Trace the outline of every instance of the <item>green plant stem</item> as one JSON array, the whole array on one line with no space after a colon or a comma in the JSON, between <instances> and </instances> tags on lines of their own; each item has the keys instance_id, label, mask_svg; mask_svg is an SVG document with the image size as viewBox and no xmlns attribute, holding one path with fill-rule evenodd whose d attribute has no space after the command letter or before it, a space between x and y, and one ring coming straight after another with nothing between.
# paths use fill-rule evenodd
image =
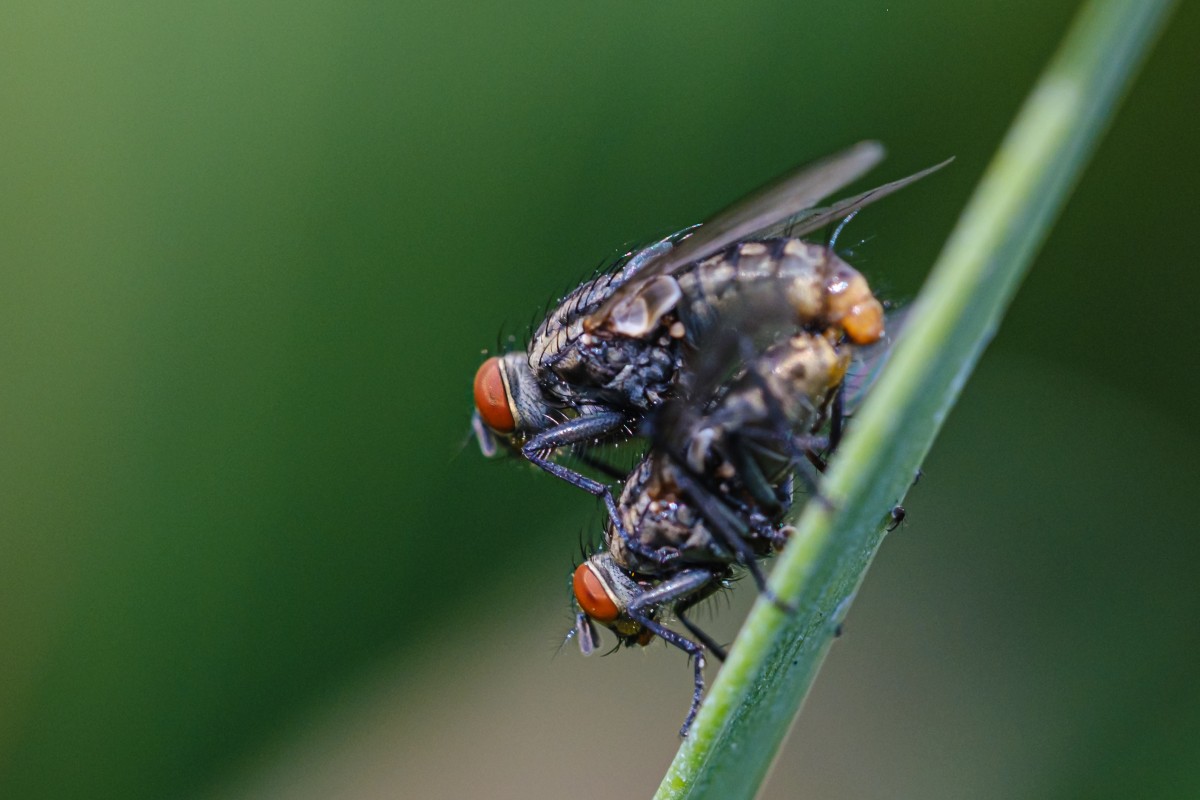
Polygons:
<instances>
[{"instance_id":1,"label":"green plant stem","mask_svg":"<svg viewBox=\"0 0 1200 800\"><path fill-rule=\"evenodd\" d=\"M800 610L788 616L760 598L744 625L694 725L658 790L656 798L751 798L757 793L882 539L887 512L903 498L935 436L1008 305L1035 252L1111 118L1116 102L1168 17L1171 0L1092 0L1081 9L1066 39L1026 101L950 237L913 308L904 336L842 445L821 489L830 504L808 503L771 579L772 588Z\"/></svg>"}]
</instances>

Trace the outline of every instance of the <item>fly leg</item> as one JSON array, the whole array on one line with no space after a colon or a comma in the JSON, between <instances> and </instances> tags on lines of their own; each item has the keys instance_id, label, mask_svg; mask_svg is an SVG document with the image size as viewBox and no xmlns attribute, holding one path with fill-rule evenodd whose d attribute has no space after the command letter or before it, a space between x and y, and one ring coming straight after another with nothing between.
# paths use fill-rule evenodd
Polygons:
<instances>
[{"instance_id":1,"label":"fly leg","mask_svg":"<svg viewBox=\"0 0 1200 800\"><path fill-rule=\"evenodd\" d=\"M820 477L825 471L828 465L827 461L818 452L828 445L829 440L824 437L808 435L792 437L791 443L793 450L796 473L809 491L813 500L819 503L831 512L834 508L833 502L820 492L819 481Z\"/></svg>"},{"instance_id":2,"label":"fly leg","mask_svg":"<svg viewBox=\"0 0 1200 800\"><path fill-rule=\"evenodd\" d=\"M626 472L604 461L597 458L586 452L580 450L573 453L574 458L578 459L580 462L614 480L622 480L627 477Z\"/></svg>"},{"instance_id":3,"label":"fly leg","mask_svg":"<svg viewBox=\"0 0 1200 800\"><path fill-rule=\"evenodd\" d=\"M746 526L725 504L688 473L686 469L675 469L675 478L680 488L695 505L701 515L711 525L712 531L719 544L735 555L737 563L743 565L751 574L759 590L772 604L785 613L795 612L794 607L780 599L767 585L765 575L758 563L756 555L746 538Z\"/></svg>"},{"instance_id":4,"label":"fly leg","mask_svg":"<svg viewBox=\"0 0 1200 800\"><path fill-rule=\"evenodd\" d=\"M716 658L722 662L726 660L727 654L723 646L719 645L714 639L688 619L685 615L687 611L706 598L707 595L697 594L682 601L675 607L675 613L681 624L707 648Z\"/></svg>"},{"instance_id":5,"label":"fly leg","mask_svg":"<svg viewBox=\"0 0 1200 800\"><path fill-rule=\"evenodd\" d=\"M765 493L774 491L763 475L755 458L744 457L749 453L761 459L779 459L780 449L784 450L794 474L805 486L813 500L831 509L833 504L819 491L819 479L827 464L817 452L829 444L826 437L814 435L795 436L751 430L741 433L735 455L738 459L741 478L747 489L757 501L767 508L780 507L791 498L778 495L771 499L765 499Z\"/></svg>"},{"instance_id":6,"label":"fly leg","mask_svg":"<svg viewBox=\"0 0 1200 800\"><path fill-rule=\"evenodd\" d=\"M829 440L825 437L815 435L793 436L786 434L779 436L751 431L741 433L739 450L752 450L760 458L779 458L780 442L784 442L782 449L792 451L788 455L791 464L800 480L814 497L821 502L827 502L818 492L819 477L826 467L826 463L817 452L827 446ZM765 479L753 458L740 458L739 464L743 463L749 468L742 474L748 489L761 504L771 506L760 497L763 488L755 488L755 482L765 483Z\"/></svg>"},{"instance_id":7,"label":"fly leg","mask_svg":"<svg viewBox=\"0 0 1200 800\"><path fill-rule=\"evenodd\" d=\"M686 737L698 710L704 691L703 669L705 662L703 645L667 627L653 619L652 614L655 608L685 599L705 589L715 580L715 573L702 568L686 569L640 595L630 603L626 611L629 617L668 643L686 652L694 663L694 689L691 705L680 731L681 736Z\"/></svg>"},{"instance_id":8,"label":"fly leg","mask_svg":"<svg viewBox=\"0 0 1200 800\"><path fill-rule=\"evenodd\" d=\"M522 445L521 453L531 463L556 477L601 499L616 530L630 551L662 567L674 561L679 555L679 550L671 547L650 548L631 536L622 523L611 491L607 485L553 461L548 455L557 449L604 437L616 431L627 422L626 416L618 412L599 412L569 420L537 434Z\"/></svg>"},{"instance_id":9,"label":"fly leg","mask_svg":"<svg viewBox=\"0 0 1200 800\"><path fill-rule=\"evenodd\" d=\"M530 462L553 475L596 496L601 496L606 488L598 482L551 460L550 456L555 450L602 438L619 430L627 421L626 416L618 412L599 412L572 419L547 429L533 436L521 446L521 454Z\"/></svg>"},{"instance_id":10,"label":"fly leg","mask_svg":"<svg viewBox=\"0 0 1200 800\"><path fill-rule=\"evenodd\" d=\"M831 405L830 418L830 432L828 448L830 453L834 452L841 440L844 433L847 416L845 409L845 400L846 386L844 380L836 391Z\"/></svg>"},{"instance_id":11,"label":"fly leg","mask_svg":"<svg viewBox=\"0 0 1200 800\"><path fill-rule=\"evenodd\" d=\"M730 447L729 456L742 483L755 501L767 511L773 513L781 513L792 498L769 481L759 463L771 463L776 467L782 467L788 461L767 445L756 442L753 437L744 437L745 441L739 441L739 446Z\"/></svg>"}]
</instances>

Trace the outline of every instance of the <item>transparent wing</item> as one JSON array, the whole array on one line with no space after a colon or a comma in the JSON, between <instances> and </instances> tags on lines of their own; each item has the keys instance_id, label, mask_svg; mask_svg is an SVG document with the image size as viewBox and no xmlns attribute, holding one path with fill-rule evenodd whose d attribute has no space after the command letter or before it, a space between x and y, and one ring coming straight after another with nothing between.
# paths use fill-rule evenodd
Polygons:
<instances>
[{"instance_id":1,"label":"transparent wing","mask_svg":"<svg viewBox=\"0 0 1200 800\"><path fill-rule=\"evenodd\" d=\"M778 223L795 219L821 199L859 178L882 160L885 150L878 142L864 141L825 159L798 169L739 200L698 227L696 231L659 257L644 260L636 273L626 276L626 282L586 320L589 327L598 327L617 304L637 291L647 279L660 275L669 275L682 266L694 262ZM867 193L857 198L859 205L843 209L842 217L876 198Z\"/></svg>"},{"instance_id":2,"label":"transparent wing","mask_svg":"<svg viewBox=\"0 0 1200 800\"><path fill-rule=\"evenodd\" d=\"M851 414L861 406L868 393L877 381L884 367L890 359L895 344L907 323L911 307L910 306L888 313L886 317L886 335L876 343L855 349L853 359L844 382L844 398L846 411Z\"/></svg>"},{"instance_id":3,"label":"transparent wing","mask_svg":"<svg viewBox=\"0 0 1200 800\"><path fill-rule=\"evenodd\" d=\"M798 237L845 218L856 211L901 189L948 165L955 159L952 157L940 163L908 176L845 199L826 207L808 209L757 231L753 235L760 238L772 238L778 236Z\"/></svg>"},{"instance_id":4,"label":"transparent wing","mask_svg":"<svg viewBox=\"0 0 1200 800\"><path fill-rule=\"evenodd\" d=\"M782 291L774 291L768 282L741 296L736 307L718 319L686 357L679 392L666 400L651 423L652 444L662 450L678 453L685 445L690 431L689 421L709 411L743 371L749 366L772 344L795 331L795 313Z\"/></svg>"},{"instance_id":5,"label":"transparent wing","mask_svg":"<svg viewBox=\"0 0 1200 800\"><path fill-rule=\"evenodd\" d=\"M825 197L862 176L884 158L884 149L878 142L869 141L858 144L836 155L797 170L747 196L717 214L650 268L660 274L672 274L678 267L694 262L748 237L781 220L795 217Z\"/></svg>"}]
</instances>

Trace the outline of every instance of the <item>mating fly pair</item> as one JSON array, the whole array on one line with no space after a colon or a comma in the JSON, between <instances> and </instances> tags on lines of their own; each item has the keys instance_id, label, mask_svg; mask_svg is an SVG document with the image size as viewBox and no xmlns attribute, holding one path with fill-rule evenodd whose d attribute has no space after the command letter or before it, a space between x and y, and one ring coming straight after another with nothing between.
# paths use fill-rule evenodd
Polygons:
<instances>
[{"instance_id":1,"label":"mating fly pair","mask_svg":"<svg viewBox=\"0 0 1200 800\"><path fill-rule=\"evenodd\" d=\"M488 359L476 373L474 429L485 455L502 448L603 499L608 516L605 551L575 571L576 597L581 609L576 632L586 653L596 645L593 619L612 628L624 644L647 643L655 634L695 657L696 691L684 730L689 726L702 691L703 646L720 655L720 648L686 619L686 609L719 588L735 564L749 569L761 589L766 587L755 560L782 544L780 521L790 503L793 474L811 483L802 455L822 464L816 452L830 443L817 435L830 416L830 437L841 433L836 399L852 348L877 342L883 335L883 310L862 275L826 247L797 238L836 221L943 166L936 166L821 209L815 202L861 176L883 158L882 146L867 141L813 165L797 170L702 223L622 258L613 271L581 285L552 310L535 332L526 350ZM629 438L639 432L648 434L653 448L625 480L618 504L608 485L555 462L556 453ZM671 608L700 644L665 627L660 621ZM770 298L773 339L762 349L763 298ZM753 319L756 337L727 323ZM732 362L715 357L732 351Z\"/></svg>"}]
</instances>

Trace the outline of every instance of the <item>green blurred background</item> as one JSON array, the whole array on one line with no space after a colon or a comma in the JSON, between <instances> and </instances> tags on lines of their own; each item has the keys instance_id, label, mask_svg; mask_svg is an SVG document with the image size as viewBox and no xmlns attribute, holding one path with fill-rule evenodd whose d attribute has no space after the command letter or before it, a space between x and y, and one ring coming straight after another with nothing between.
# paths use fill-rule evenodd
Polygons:
<instances>
[{"instance_id":1,"label":"green blurred background","mask_svg":"<svg viewBox=\"0 0 1200 800\"><path fill-rule=\"evenodd\" d=\"M911 299L1009 120L1070 21L1075 2L575 3L39 3L9 2L0 39L0 796L7 798L641 797L650 794L673 752L689 689L683 657L662 647L586 660L559 643L570 624L566 582L580 536L595 538L600 515L588 498L524 467L485 461L467 439L471 375L500 330L518 335L546 303L626 244L693 222L783 169L870 136L890 147L878 183L956 155L953 167L860 215L841 240L883 296ZM768 797L1200 797L1200 544L1193 510L1200 387L1195 316L1200 6L1180 8L1081 182L908 499L909 523L888 538L764 795ZM729 638L751 593L742 588L713 624Z\"/></svg>"}]
</instances>

